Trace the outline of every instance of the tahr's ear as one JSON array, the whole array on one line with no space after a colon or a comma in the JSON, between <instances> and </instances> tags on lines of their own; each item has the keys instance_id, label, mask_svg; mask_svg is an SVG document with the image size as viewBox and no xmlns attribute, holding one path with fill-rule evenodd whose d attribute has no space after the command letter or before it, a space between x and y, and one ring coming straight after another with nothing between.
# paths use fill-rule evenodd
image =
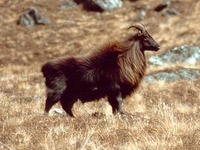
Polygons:
<instances>
[{"instance_id":1,"label":"tahr's ear","mask_svg":"<svg viewBox=\"0 0 200 150\"><path fill-rule=\"evenodd\" d=\"M138 36L141 36L142 34L142 32L140 31L138 31Z\"/></svg>"},{"instance_id":2,"label":"tahr's ear","mask_svg":"<svg viewBox=\"0 0 200 150\"><path fill-rule=\"evenodd\" d=\"M144 33L146 32L145 27L142 25L138 23L134 24L129 27L128 26L128 30L132 28L135 28L133 29L138 30L138 36L140 36Z\"/></svg>"}]
</instances>

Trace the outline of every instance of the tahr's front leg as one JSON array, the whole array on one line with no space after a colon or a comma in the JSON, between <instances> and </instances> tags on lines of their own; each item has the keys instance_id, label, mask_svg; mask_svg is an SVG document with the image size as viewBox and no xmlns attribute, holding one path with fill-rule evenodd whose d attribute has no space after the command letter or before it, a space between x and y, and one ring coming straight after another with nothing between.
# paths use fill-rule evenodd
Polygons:
<instances>
[{"instance_id":1,"label":"tahr's front leg","mask_svg":"<svg viewBox=\"0 0 200 150\"><path fill-rule=\"evenodd\" d=\"M112 107L113 113L116 113L114 114L118 113L122 114L122 95L120 91L115 91L115 92L109 95L108 96L108 100L110 104Z\"/></svg>"},{"instance_id":2,"label":"tahr's front leg","mask_svg":"<svg viewBox=\"0 0 200 150\"><path fill-rule=\"evenodd\" d=\"M117 110L121 115L122 113L122 95L120 91L119 90L117 97L116 97L118 104L118 105L117 108L118 106Z\"/></svg>"}]
</instances>

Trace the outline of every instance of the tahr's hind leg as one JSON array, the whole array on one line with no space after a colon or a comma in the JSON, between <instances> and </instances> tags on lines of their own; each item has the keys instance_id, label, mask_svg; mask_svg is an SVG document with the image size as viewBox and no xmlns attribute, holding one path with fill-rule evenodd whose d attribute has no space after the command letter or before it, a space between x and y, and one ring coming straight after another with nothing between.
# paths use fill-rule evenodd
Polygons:
<instances>
[{"instance_id":1,"label":"tahr's hind leg","mask_svg":"<svg viewBox=\"0 0 200 150\"><path fill-rule=\"evenodd\" d=\"M69 116L74 117L73 113L72 112L73 104L75 103L76 99L74 97L68 96L68 95L64 93L61 97L61 100L60 100L62 107Z\"/></svg>"},{"instance_id":2,"label":"tahr's hind leg","mask_svg":"<svg viewBox=\"0 0 200 150\"><path fill-rule=\"evenodd\" d=\"M45 106L45 112L47 112L48 113L50 109L51 109L53 105L59 101L59 97L58 93L55 92L51 90L47 90L47 96Z\"/></svg>"},{"instance_id":3,"label":"tahr's hind leg","mask_svg":"<svg viewBox=\"0 0 200 150\"><path fill-rule=\"evenodd\" d=\"M66 89L66 81L64 77L62 76L60 76L56 77L46 78L47 95L47 97L45 107L45 111L48 113L52 106L56 103L61 99L61 95L63 95L63 93Z\"/></svg>"},{"instance_id":4,"label":"tahr's hind leg","mask_svg":"<svg viewBox=\"0 0 200 150\"><path fill-rule=\"evenodd\" d=\"M61 96L66 89L67 87L66 83L67 77L63 74L62 70L59 69L55 62L50 62L43 65L41 70L45 78L45 82L47 90L47 97L45 107L45 111L48 112L54 104L58 102L60 100Z\"/></svg>"}]
</instances>

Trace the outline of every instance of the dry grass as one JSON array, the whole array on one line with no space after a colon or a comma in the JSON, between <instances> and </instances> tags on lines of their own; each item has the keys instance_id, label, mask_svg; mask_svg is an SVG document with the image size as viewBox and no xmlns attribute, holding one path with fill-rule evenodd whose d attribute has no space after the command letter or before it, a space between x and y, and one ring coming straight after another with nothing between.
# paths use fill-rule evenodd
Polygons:
<instances>
[{"instance_id":1,"label":"dry grass","mask_svg":"<svg viewBox=\"0 0 200 150\"><path fill-rule=\"evenodd\" d=\"M98 13L81 11L81 5L70 10L60 10L60 3L64 3L64 0L56 1L50 0L48 6L45 0L32 2L28 0L22 1L6 1L0 2L1 7L0 28L1 37L0 38L0 90L0 101L1 105L0 110L0 149L6 150L29 149L51 150L70 149L78 149L83 150L87 149L102 150L106 149L133 150L167 150L171 149L186 150L200 150L200 94L200 80L194 82L184 81L178 81L173 83L157 82L151 84L143 83L136 93L125 100L123 104L123 108L125 115L121 116L117 115L113 116L109 104L104 100L84 104L77 102L72 110L77 118L70 118L65 115L52 114L49 116L44 115L45 89L44 83L40 69L41 64L50 59L65 54L74 54L85 53L87 49L96 43L104 42L112 36L117 37L124 35L123 31L131 22L136 13L132 10L135 3L146 3L144 1L138 1L133 3L125 2L124 8L115 11L115 13ZM174 7L179 6L178 10L182 13L181 16L166 18L153 13L147 19L140 22L147 25L150 32L153 36L162 46L161 52L177 45L182 44L198 44L199 18L200 2L187 0L180 5L177 1L174 1ZM43 13L48 18L53 21L51 25L31 28L18 27L15 23L23 9L31 5L38 7ZM164 68L157 68L150 66L147 73ZM153 6L159 1L149 0L147 3L152 2ZM200 68L198 65L188 67L195 68ZM58 103L55 107L61 107ZM177 66L166 66L168 68ZM194 12L189 11L193 8ZM152 26L156 24L156 28Z\"/></svg>"},{"instance_id":2,"label":"dry grass","mask_svg":"<svg viewBox=\"0 0 200 150\"><path fill-rule=\"evenodd\" d=\"M45 92L40 80L34 79L41 76L33 68L27 67L25 72L10 76L13 68L8 66L7 71L3 72L2 81L2 92L0 96L1 107L0 145L1 149L59 149L147 149L194 149L198 150L200 147L200 142L199 138L200 134L200 117L199 113L200 107L200 97L198 93L200 86L199 81L195 83L184 81L169 84L160 82L153 84L149 84L143 83L141 87L134 96L126 99L123 104L123 108L125 112L125 116L113 116L109 104L105 101L94 102L83 104L79 102L76 103L73 110L77 118L70 118L66 116L57 115L47 116L43 115L44 99ZM60 107L58 105L54 107Z\"/></svg>"}]
</instances>

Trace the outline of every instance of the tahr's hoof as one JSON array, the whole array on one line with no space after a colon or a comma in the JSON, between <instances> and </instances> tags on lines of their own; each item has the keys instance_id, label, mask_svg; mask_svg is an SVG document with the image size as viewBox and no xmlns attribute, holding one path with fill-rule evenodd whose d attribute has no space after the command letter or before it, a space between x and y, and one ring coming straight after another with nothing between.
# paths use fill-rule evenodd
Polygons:
<instances>
[{"instance_id":1,"label":"tahr's hoof","mask_svg":"<svg viewBox=\"0 0 200 150\"><path fill-rule=\"evenodd\" d=\"M64 114L63 110L62 110L58 108L54 108L49 111L49 115L51 115L55 113L56 114L63 115Z\"/></svg>"}]
</instances>

